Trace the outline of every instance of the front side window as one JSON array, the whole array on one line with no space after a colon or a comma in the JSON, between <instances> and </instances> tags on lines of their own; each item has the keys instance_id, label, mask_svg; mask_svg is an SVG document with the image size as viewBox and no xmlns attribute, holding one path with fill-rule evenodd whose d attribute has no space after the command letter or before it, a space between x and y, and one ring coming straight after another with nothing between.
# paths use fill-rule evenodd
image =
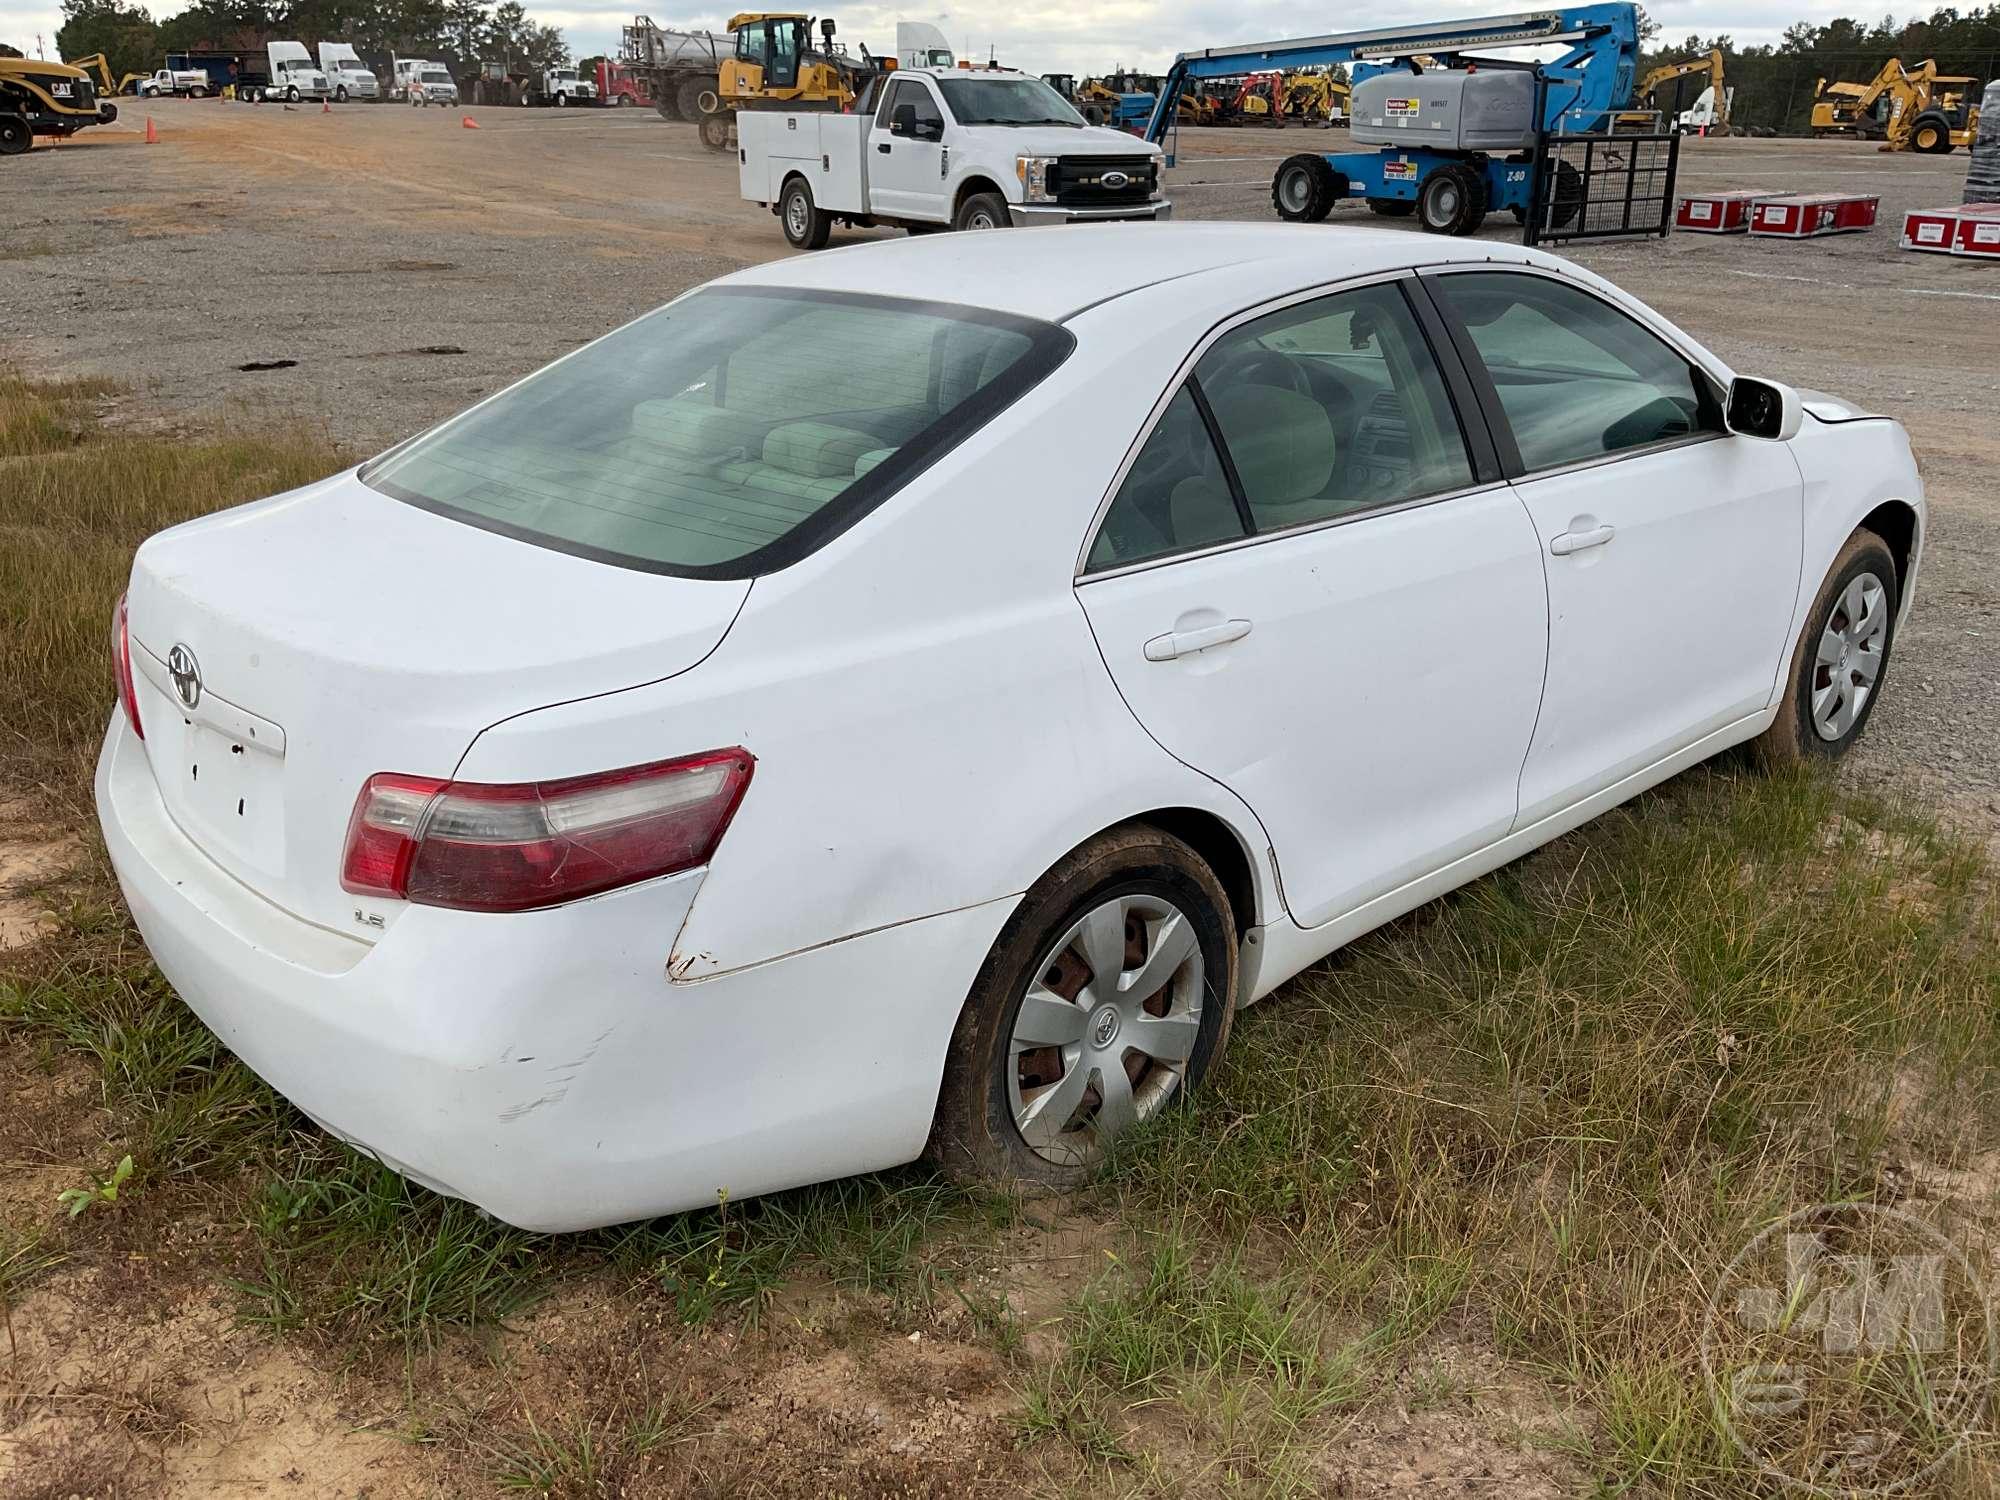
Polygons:
<instances>
[{"instance_id":1,"label":"front side window","mask_svg":"<svg viewBox=\"0 0 2000 1500\"><path fill-rule=\"evenodd\" d=\"M1038 321L931 303L775 288L708 288L623 328L362 469L363 482L397 498L523 540L623 565L693 576L747 577L783 565L832 536L1017 398L1064 358L1074 341L1064 330ZM838 378L829 378L828 351L838 351Z\"/></svg>"},{"instance_id":2,"label":"front side window","mask_svg":"<svg viewBox=\"0 0 2000 1500\"><path fill-rule=\"evenodd\" d=\"M1722 430L1720 404L1709 381L1681 354L1631 318L1580 289L1535 274L1479 272L1437 275L1430 284L1463 322L1495 388L1526 469L1532 471L1596 459L1631 448Z\"/></svg>"},{"instance_id":3,"label":"front side window","mask_svg":"<svg viewBox=\"0 0 2000 1500\"><path fill-rule=\"evenodd\" d=\"M1440 373L1399 287L1389 283L1340 293L1262 317L1224 336L1200 361L1196 373L1238 474L1251 516L1260 532L1320 521L1463 487L1473 480L1467 451Z\"/></svg>"},{"instance_id":4,"label":"front side window","mask_svg":"<svg viewBox=\"0 0 2000 1500\"><path fill-rule=\"evenodd\" d=\"M935 100L923 85L913 80L897 80L885 99L882 111L878 116L877 124L885 129L893 126L896 109L907 105L914 109L916 124L921 125L928 124L942 128L943 119Z\"/></svg>"}]
</instances>

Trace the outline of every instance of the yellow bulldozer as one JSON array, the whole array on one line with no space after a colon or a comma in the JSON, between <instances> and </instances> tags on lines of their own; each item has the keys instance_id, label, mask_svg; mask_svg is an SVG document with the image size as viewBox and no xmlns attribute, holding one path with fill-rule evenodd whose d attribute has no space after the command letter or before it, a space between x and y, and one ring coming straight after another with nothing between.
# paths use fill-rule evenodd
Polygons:
<instances>
[{"instance_id":1,"label":"yellow bulldozer","mask_svg":"<svg viewBox=\"0 0 2000 1500\"><path fill-rule=\"evenodd\" d=\"M82 128L115 122L118 112L115 104L102 100L87 72L72 65L27 58L0 58L0 157L29 152L35 136L66 138Z\"/></svg>"},{"instance_id":2,"label":"yellow bulldozer","mask_svg":"<svg viewBox=\"0 0 2000 1500\"><path fill-rule=\"evenodd\" d=\"M1941 74L1929 58L1912 71L1893 58L1868 83L1816 81L1810 128L1816 137L1850 136L1881 141L1883 151L1911 151L1927 154L1946 154L1957 146L1970 146L1978 129L1977 80L1967 76Z\"/></svg>"},{"instance_id":3,"label":"yellow bulldozer","mask_svg":"<svg viewBox=\"0 0 2000 1500\"><path fill-rule=\"evenodd\" d=\"M701 143L717 151L728 150L732 109L770 108L843 110L852 104L865 77L881 70L870 58L853 59L835 44L836 24L830 17L816 22L804 13L742 13L730 18L726 28L736 40L733 52L720 63L717 91L724 110L702 116L699 122Z\"/></svg>"}]
</instances>

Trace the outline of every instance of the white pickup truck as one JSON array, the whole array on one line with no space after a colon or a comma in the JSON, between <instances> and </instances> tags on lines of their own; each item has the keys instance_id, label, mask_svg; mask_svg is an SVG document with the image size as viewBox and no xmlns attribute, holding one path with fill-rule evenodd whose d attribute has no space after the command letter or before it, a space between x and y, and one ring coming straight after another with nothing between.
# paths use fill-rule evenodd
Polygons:
<instances>
[{"instance_id":1,"label":"white pickup truck","mask_svg":"<svg viewBox=\"0 0 2000 1500\"><path fill-rule=\"evenodd\" d=\"M1110 220L1166 220L1172 207L1161 195L1162 152L1126 133L1092 126L1041 80L1010 69L899 69L870 80L851 113L772 108L737 112L741 196L774 210L791 245L812 250L825 245L834 224L900 226L916 232Z\"/></svg>"}]
</instances>

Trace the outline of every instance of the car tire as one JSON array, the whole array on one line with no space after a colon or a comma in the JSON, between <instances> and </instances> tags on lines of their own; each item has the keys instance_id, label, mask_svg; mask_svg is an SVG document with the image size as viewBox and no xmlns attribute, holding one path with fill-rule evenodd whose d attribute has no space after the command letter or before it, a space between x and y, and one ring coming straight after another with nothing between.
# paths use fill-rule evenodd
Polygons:
<instances>
[{"instance_id":1,"label":"car tire","mask_svg":"<svg viewBox=\"0 0 2000 1500\"><path fill-rule=\"evenodd\" d=\"M1281 220L1294 223L1319 223L1326 219L1344 192L1345 182L1323 155L1304 153L1286 158L1274 174L1271 192L1273 206Z\"/></svg>"},{"instance_id":2,"label":"car tire","mask_svg":"<svg viewBox=\"0 0 2000 1500\"><path fill-rule=\"evenodd\" d=\"M1433 169L1423 180L1417 197L1418 217L1422 228L1429 232L1463 237L1477 232L1487 213L1487 190L1484 175L1468 166L1454 163Z\"/></svg>"},{"instance_id":3,"label":"car tire","mask_svg":"<svg viewBox=\"0 0 2000 1500\"><path fill-rule=\"evenodd\" d=\"M1184 1098L1224 1049L1233 1016L1237 982L1237 940L1229 899L1213 871L1188 844L1150 825L1134 824L1098 836L1064 858L1029 891L1001 931L978 974L954 1030L926 1156L949 1176L1059 1189L1076 1186L1095 1172L1122 1128ZM1110 921L1122 980L1102 997L1086 950L1093 917ZM1143 995L1127 976L1142 974L1161 940L1172 941L1178 960L1155 995ZM1124 1086L1107 1093L1106 1067ZM1119 1111L1121 1120L1106 1127L1106 1106ZM1160 1054L1132 1044L1143 1039Z\"/></svg>"},{"instance_id":4,"label":"car tire","mask_svg":"<svg viewBox=\"0 0 2000 1500\"><path fill-rule=\"evenodd\" d=\"M1881 536L1863 528L1850 537L1835 560L1810 609L1790 661L1785 694L1774 723L1752 743L1756 758L1769 768L1779 768L1838 758L1860 737L1881 694L1892 651L1900 594L1896 560Z\"/></svg>"},{"instance_id":5,"label":"car tire","mask_svg":"<svg viewBox=\"0 0 2000 1500\"><path fill-rule=\"evenodd\" d=\"M818 250L827 245L832 225L832 217L817 207L809 185L803 177L794 177L786 183L780 198L780 221L785 238L795 249Z\"/></svg>"},{"instance_id":6,"label":"car tire","mask_svg":"<svg viewBox=\"0 0 2000 1500\"><path fill-rule=\"evenodd\" d=\"M959 206L952 220L952 230L961 232L976 230L1008 228L1011 223L1006 201L997 193L977 193L968 196Z\"/></svg>"},{"instance_id":7,"label":"car tire","mask_svg":"<svg viewBox=\"0 0 2000 1500\"><path fill-rule=\"evenodd\" d=\"M32 148L33 140L32 130L27 119L19 114L0 115L0 156L24 154Z\"/></svg>"},{"instance_id":8,"label":"car tire","mask_svg":"<svg viewBox=\"0 0 2000 1500\"><path fill-rule=\"evenodd\" d=\"M1414 200L1383 198L1368 198L1367 205L1370 212L1383 217L1400 218L1414 214L1417 206Z\"/></svg>"}]
</instances>

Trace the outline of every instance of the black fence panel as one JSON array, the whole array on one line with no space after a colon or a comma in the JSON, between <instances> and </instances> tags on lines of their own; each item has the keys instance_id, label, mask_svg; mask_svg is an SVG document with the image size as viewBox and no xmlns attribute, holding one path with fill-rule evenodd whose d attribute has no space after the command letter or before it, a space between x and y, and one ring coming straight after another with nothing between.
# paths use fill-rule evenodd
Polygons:
<instances>
[{"instance_id":1,"label":"black fence panel","mask_svg":"<svg viewBox=\"0 0 2000 1500\"><path fill-rule=\"evenodd\" d=\"M1672 130L1654 134L1545 134L1537 151L1530 209L1524 223L1524 242L1533 245L1615 237L1664 236L1672 228L1680 136Z\"/></svg>"}]
</instances>

